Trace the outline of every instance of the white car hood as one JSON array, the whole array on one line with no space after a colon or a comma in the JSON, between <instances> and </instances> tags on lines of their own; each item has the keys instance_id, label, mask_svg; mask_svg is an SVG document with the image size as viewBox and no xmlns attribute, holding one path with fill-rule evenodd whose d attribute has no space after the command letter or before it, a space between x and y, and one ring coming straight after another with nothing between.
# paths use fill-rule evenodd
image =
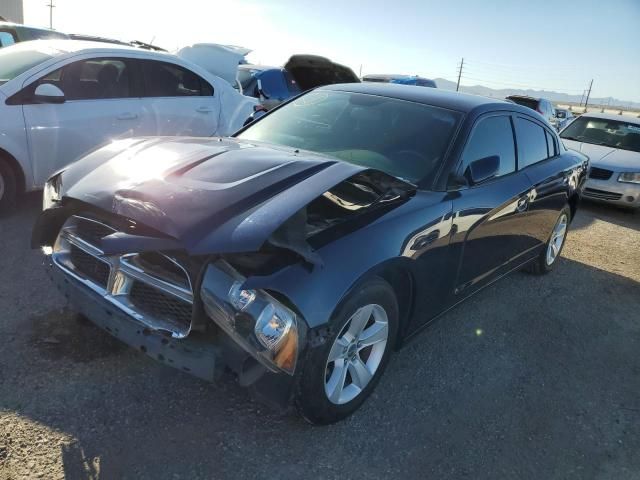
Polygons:
<instances>
[{"instance_id":1,"label":"white car hood","mask_svg":"<svg viewBox=\"0 0 640 480\"><path fill-rule=\"evenodd\" d=\"M563 142L566 148L578 151L588 156L592 166L601 167L620 172L629 171L640 172L640 153L628 150L620 149L571 140L563 139Z\"/></svg>"},{"instance_id":2,"label":"white car hood","mask_svg":"<svg viewBox=\"0 0 640 480\"><path fill-rule=\"evenodd\" d=\"M211 73L225 80L233 86L237 83L236 79L238 66L244 58L252 50L241 47L208 43L201 43L185 47L177 51L176 55L197 65Z\"/></svg>"}]
</instances>

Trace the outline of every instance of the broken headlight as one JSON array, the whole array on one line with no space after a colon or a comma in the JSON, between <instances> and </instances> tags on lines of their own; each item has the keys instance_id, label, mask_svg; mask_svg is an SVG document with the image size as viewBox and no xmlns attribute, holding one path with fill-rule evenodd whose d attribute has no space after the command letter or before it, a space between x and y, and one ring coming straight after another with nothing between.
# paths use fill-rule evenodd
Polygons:
<instances>
[{"instance_id":1,"label":"broken headlight","mask_svg":"<svg viewBox=\"0 0 640 480\"><path fill-rule=\"evenodd\" d=\"M51 177L45 184L43 191L43 211L51 208L61 200L61 175L60 173Z\"/></svg>"},{"instance_id":2,"label":"broken headlight","mask_svg":"<svg viewBox=\"0 0 640 480\"><path fill-rule=\"evenodd\" d=\"M273 372L282 371L293 375L297 361L300 331L297 314L287 306L264 290L243 288L246 279L223 260L209 266L202 281L201 294L206 313L246 351Z\"/></svg>"}]
</instances>

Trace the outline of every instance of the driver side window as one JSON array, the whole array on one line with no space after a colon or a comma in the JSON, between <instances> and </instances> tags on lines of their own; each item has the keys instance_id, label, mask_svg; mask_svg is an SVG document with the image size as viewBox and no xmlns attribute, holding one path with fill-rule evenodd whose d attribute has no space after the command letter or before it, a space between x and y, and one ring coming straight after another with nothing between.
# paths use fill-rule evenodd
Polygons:
<instances>
[{"instance_id":1,"label":"driver side window","mask_svg":"<svg viewBox=\"0 0 640 480\"><path fill-rule=\"evenodd\" d=\"M462 164L460 173L463 174L471 162L497 154L500 158L500 167L497 176L501 176L509 174L515 171L515 149L512 125L510 117L506 115L500 115L481 119L474 127L466 146L462 156Z\"/></svg>"}]
</instances>

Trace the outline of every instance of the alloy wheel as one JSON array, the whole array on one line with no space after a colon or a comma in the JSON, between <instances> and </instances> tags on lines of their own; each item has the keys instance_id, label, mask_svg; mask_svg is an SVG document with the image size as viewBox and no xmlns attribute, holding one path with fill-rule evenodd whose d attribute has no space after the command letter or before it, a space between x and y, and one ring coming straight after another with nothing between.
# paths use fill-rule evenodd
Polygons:
<instances>
[{"instance_id":1,"label":"alloy wheel","mask_svg":"<svg viewBox=\"0 0 640 480\"><path fill-rule=\"evenodd\" d=\"M557 258L559 254L565 239L567 230L568 218L566 214L562 213L557 222L554 228L548 245L546 257L546 262L549 266L553 264Z\"/></svg>"},{"instance_id":2,"label":"alloy wheel","mask_svg":"<svg viewBox=\"0 0 640 480\"><path fill-rule=\"evenodd\" d=\"M389 323L386 311L378 304L369 304L360 308L351 316L335 339L330 351L325 369L325 392L329 401L335 404L344 404L350 402L362 392L374 377L385 353L389 334Z\"/></svg>"}]
</instances>

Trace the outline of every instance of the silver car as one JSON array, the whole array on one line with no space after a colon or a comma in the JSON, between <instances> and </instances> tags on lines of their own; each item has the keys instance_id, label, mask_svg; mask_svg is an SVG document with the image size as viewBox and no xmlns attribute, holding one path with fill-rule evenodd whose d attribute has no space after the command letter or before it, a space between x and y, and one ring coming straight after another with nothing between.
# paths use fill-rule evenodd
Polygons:
<instances>
[{"instance_id":1,"label":"silver car","mask_svg":"<svg viewBox=\"0 0 640 480\"><path fill-rule=\"evenodd\" d=\"M560 132L565 147L578 151L590 157L591 171L583 194L585 198L631 208L640 208L640 119L633 117L607 114L587 113L576 119Z\"/></svg>"}]
</instances>

